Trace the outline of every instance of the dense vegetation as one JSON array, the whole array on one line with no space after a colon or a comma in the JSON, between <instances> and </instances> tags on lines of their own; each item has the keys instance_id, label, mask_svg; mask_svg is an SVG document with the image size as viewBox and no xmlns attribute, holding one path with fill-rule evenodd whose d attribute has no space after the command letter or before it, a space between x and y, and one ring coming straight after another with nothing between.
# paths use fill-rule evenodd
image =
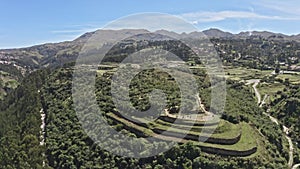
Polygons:
<instances>
[{"instance_id":1,"label":"dense vegetation","mask_svg":"<svg viewBox=\"0 0 300 169\"><path fill-rule=\"evenodd\" d=\"M291 130L291 135L294 140L298 142L298 146L300 142L300 122L299 118L300 106L300 89L299 85L288 84L288 86L282 91L279 91L277 94L280 96L272 102L271 101L272 106L274 106L271 111L271 113L279 119L280 119L282 123L288 126Z\"/></svg>"},{"instance_id":2,"label":"dense vegetation","mask_svg":"<svg viewBox=\"0 0 300 169\"><path fill-rule=\"evenodd\" d=\"M47 161L46 160L45 156L41 155L46 151L46 147L40 145L40 128L41 120L40 110L42 106L40 95L37 91L41 88L45 81L45 76L46 78L48 73L46 70L34 73L23 80L21 85L15 90L9 94L1 104L0 123L1 127L0 134L0 162L1 168L42 168L43 161Z\"/></svg>"},{"instance_id":3,"label":"dense vegetation","mask_svg":"<svg viewBox=\"0 0 300 169\"><path fill-rule=\"evenodd\" d=\"M185 144L177 146L165 153L151 158L141 159L133 159L116 156L103 150L88 137L83 130L72 107L71 90L72 69L68 68L55 71L51 76L47 75L46 71L37 72L28 77L16 91L9 95L2 107L2 117L1 138L1 165L7 168L38 168L42 166L42 161L54 168L112 168L116 167L121 168L148 168L152 166L155 168L224 168L252 168L255 166L264 166L267 168L284 168L286 161L282 155L281 137L278 132L278 128L260 116L260 110L253 106L253 98L246 89L231 81L227 98L231 101L227 104L224 118L236 123L240 121L244 121L252 123L265 134L270 142L266 140L264 148L253 157L249 158L225 157L203 153L200 148L191 144ZM40 116L40 109L43 108L47 115L46 146L39 146ZM98 86L102 91L106 90L105 86L109 85L108 79L100 76L97 81ZM128 131L122 129L122 125L110 123L123 132L128 133ZM111 109L109 102L106 104L107 110ZM46 160L41 154L46 151ZM18 94L18 100L13 99ZM34 81L36 85L31 85ZM213 162L217 159L218 163ZM8 107L4 105L13 105Z\"/></svg>"},{"instance_id":4,"label":"dense vegetation","mask_svg":"<svg viewBox=\"0 0 300 169\"><path fill-rule=\"evenodd\" d=\"M177 145L166 152L153 157L138 159L121 157L106 151L94 142L83 130L74 110L72 95L72 78L73 68L69 64L62 68L50 70L46 69L36 70L45 67L53 67L60 66L64 63L74 61L78 55L80 48L87 38L84 36L72 42L67 42L56 44L47 44L20 50L8 50L1 54L7 58L10 64L1 64L1 87L7 95L0 104L0 168L118 168L208 168L287 168L288 153L287 146L287 141L282 134L282 129L262 114L263 109L258 107L250 88L244 85L244 83L231 80L227 80L227 88L226 105L222 118L223 122L232 126L242 124L246 124L255 135L259 149L256 153L247 157L234 157L205 153L198 145L193 142ZM299 65L299 43L295 41L282 41L260 37L250 37L246 38L217 38L211 39L226 66L243 66L261 70L268 69L291 69L291 65ZM172 114L177 114L180 107L180 95L179 88L170 74L155 70L147 70L135 76L130 85L130 100L134 107L140 110L146 110L150 107L148 94L154 89L160 89L166 93L167 102L166 109ZM291 135L295 141L299 142L300 128L299 114L300 110L300 97L299 84L290 84L288 79L280 82L286 86L271 103L272 107L271 113L291 128ZM110 116L116 109L111 97L110 88L113 67L109 67L104 70L99 70L96 79L96 92L98 105L102 108L109 124L119 131L133 137L140 137L132 132L123 123L116 123ZM172 51L194 67L193 72L197 79L201 99L208 111L211 107L210 102L210 83L207 75L200 69L196 69L201 62L193 57L189 49L183 46L184 50L179 50L177 41L163 41L159 42L150 42L146 45L158 46L163 49ZM146 47L142 45L135 47L127 43L121 50L114 49L104 58L110 62L119 62L129 54ZM41 146L41 112L46 113L46 144ZM168 146L162 143L158 142L147 148L156 150ZM107 146L114 146L114 140L107 140ZM253 141L253 135L246 133L246 137ZM284 66L280 66L279 62L285 62ZM272 77L266 81L276 79ZM14 62L18 67L12 66Z\"/></svg>"},{"instance_id":5,"label":"dense vegetation","mask_svg":"<svg viewBox=\"0 0 300 169\"><path fill-rule=\"evenodd\" d=\"M227 62L224 64L229 64L247 67L264 70L267 69L275 69L281 62L286 69L291 69L291 65L295 65L299 63L299 43L294 41L276 40L271 40L260 37L255 38L243 39L221 39L217 38L212 40L221 58Z\"/></svg>"}]
</instances>

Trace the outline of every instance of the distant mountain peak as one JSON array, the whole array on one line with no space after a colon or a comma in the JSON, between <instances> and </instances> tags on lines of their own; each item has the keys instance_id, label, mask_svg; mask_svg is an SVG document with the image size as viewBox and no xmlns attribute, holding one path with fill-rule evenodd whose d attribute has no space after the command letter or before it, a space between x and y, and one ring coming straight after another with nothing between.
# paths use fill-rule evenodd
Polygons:
<instances>
[{"instance_id":1,"label":"distant mountain peak","mask_svg":"<svg viewBox=\"0 0 300 169\"><path fill-rule=\"evenodd\" d=\"M291 36L286 35L279 33L275 33L268 31L248 31L244 32L240 32L239 34L236 35L239 37L245 37L254 36L268 39L270 38L274 39L276 38L280 39L284 38L287 39L293 37Z\"/></svg>"},{"instance_id":2,"label":"distant mountain peak","mask_svg":"<svg viewBox=\"0 0 300 169\"><path fill-rule=\"evenodd\" d=\"M204 30L203 32L206 36L211 37L216 37L229 38L234 36L235 35L229 32L225 32L220 30L216 28L210 28L212 29Z\"/></svg>"}]
</instances>

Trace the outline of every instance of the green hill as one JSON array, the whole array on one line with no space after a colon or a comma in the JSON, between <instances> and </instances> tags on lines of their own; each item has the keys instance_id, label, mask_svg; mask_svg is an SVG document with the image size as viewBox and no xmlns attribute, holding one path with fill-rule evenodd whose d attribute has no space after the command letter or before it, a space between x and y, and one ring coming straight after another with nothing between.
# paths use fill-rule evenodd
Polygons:
<instances>
[{"instance_id":1,"label":"green hill","mask_svg":"<svg viewBox=\"0 0 300 169\"><path fill-rule=\"evenodd\" d=\"M94 143L92 139L88 137L81 127L72 105L71 87L72 83L72 68L62 68L51 72L47 71L38 71L28 76L14 92L10 93L1 106L1 131L0 164L6 168L42 168L44 161L45 167L54 168L111 168L115 167L122 168L146 168L150 166L164 166L164 168L181 168L189 166L195 168L254 168L264 166L267 168L286 168L287 162L283 154L288 153L283 150L281 146L284 141L278 128L267 119L260 115L260 110L253 104L255 101L247 88L238 88L236 82L231 82L228 86L227 104L225 110L224 119L220 127L215 136L222 139L231 136L226 134L222 135L236 126L242 127L237 132L242 131L241 137L237 143L232 145L227 145L207 143L200 143L188 139L182 144L177 146L162 154L152 157L144 159L135 159L120 157L112 154L102 149ZM113 117L107 121L121 132L135 135L135 137L140 137L135 133L130 131L126 125L129 125L128 121L121 122L122 118L116 123L117 116L112 116L113 105L110 102L109 95L105 96L106 90L108 90L109 79L99 75L97 78L98 104L103 107L107 115ZM221 154L226 150L246 150L252 147L258 147L254 154L243 157ZM40 140L41 109L46 113L46 136L45 145L40 145ZM148 134L153 132L153 127L163 129L168 126L165 122L156 122L148 125L150 125ZM175 128L174 131L179 132L185 128ZM140 126L130 126L138 130ZM205 95L206 91L204 90L201 95ZM238 100L239 106L234 105ZM194 134L198 132L195 129ZM104 72L104 76L108 75ZM218 149L217 153L214 149ZM233 137L237 134L232 134ZM201 128L201 126L195 128Z\"/></svg>"}]
</instances>

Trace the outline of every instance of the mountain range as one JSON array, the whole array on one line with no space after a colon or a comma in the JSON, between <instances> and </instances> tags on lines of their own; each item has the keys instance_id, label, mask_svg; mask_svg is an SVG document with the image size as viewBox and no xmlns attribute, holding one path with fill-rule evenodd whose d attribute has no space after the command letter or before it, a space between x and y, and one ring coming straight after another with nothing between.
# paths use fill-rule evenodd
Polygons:
<instances>
[{"instance_id":1,"label":"mountain range","mask_svg":"<svg viewBox=\"0 0 300 169\"><path fill-rule=\"evenodd\" d=\"M292 51L297 55L297 47L300 41L300 35L292 35L292 36L264 31L240 32L242 33L235 34L217 29L210 29L200 32L182 33L178 33L165 30L158 30L152 33L150 31L143 29L125 29L121 30L99 30L92 32L85 33L72 41L68 41L57 43L48 43L25 48L5 49L0 49L0 71L2 71L10 74L10 79L21 79L19 78L33 71L41 68L62 66L66 63L72 62L76 60L84 44L96 33L101 33L106 39L110 40L117 39L125 35L128 36L139 34L134 37L138 40L148 39L149 40L166 40L166 36L178 39L192 39L203 38L205 37L209 39L215 44L222 44L222 49L217 49L221 56L225 54L227 49L230 49L225 46L235 46L242 57L249 57L249 51L247 55L243 56L243 49L249 48L250 53L255 50L261 50L264 55L271 50L274 54L278 53L278 50L283 51L288 43L293 43L292 47L293 47ZM256 41L257 46L253 46L252 41ZM6 74L1 76L9 77ZM277 49L279 45L281 48ZM267 55L273 55L272 53ZM261 59L257 60L261 62Z\"/></svg>"},{"instance_id":2,"label":"mountain range","mask_svg":"<svg viewBox=\"0 0 300 169\"><path fill-rule=\"evenodd\" d=\"M296 77L288 78L276 78L276 69L280 72L281 62L288 70L293 66L300 66L300 35L291 36L267 32L242 32L238 34L234 34L216 29L210 29L202 32L178 33L163 30L159 30L153 33L142 29L126 29L122 30L101 30L84 34L72 41L44 44L25 48L0 50L0 116L0 168L142 168L259 168L285 168L299 162L299 150L293 146L292 141L299 141L299 99L300 89ZM177 116L183 122L166 135L160 139L179 139L175 135L181 135L187 128L189 116L166 115L156 121L147 124L141 121L137 123L123 117L115 108L111 94L111 80L115 71L114 63L132 53L153 46L170 51L185 60L193 69L200 90L198 100L201 98L201 106L204 111L213 108L210 95L213 85L202 67L201 60L193 59L189 49L177 41L164 41L169 39L165 35L179 39L195 39L202 38L206 35L214 46L227 70L226 95L226 103L221 121L210 141L204 144L198 142L199 131L211 130L212 122L207 128L201 122L204 118L193 126L184 139L190 139L188 143L173 148L163 154L148 158L137 159L121 157L103 149L103 147L96 145L92 138L84 131L74 108L76 103L73 99L74 86L72 82L73 72L72 62L76 60L84 44L97 33L101 33L109 43L127 34L130 38L113 47L108 56L115 59L107 66L100 66L96 77L95 92L99 106L104 110L108 123L116 130L134 137L154 136L173 125L172 119ZM161 89L170 100L170 109L179 107L180 90L171 75L158 71L147 70L133 79L129 91L132 96L132 105L136 105L147 109L148 103L144 97L150 91L155 88ZM262 113L267 108L266 99L275 96L268 105L273 107L270 111L270 117L280 120L292 130L287 133L280 130L281 123L276 124ZM87 108L79 108L85 111L84 117L92 126L101 124L93 114L96 110L91 106ZM130 147L147 148L141 154L149 153L148 150L157 150L168 146L156 141L149 146L145 144L135 144L130 143ZM256 84L263 93L271 91L270 96L266 94L261 104L266 106L260 109L256 104L261 96L256 90ZM105 139L103 145L114 148L119 147L115 139ZM77 96L85 99L80 105L90 105L85 93ZM245 85L244 80L255 79L255 85ZM107 134L102 127L96 126L98 133ZM117 149L121 152L136 153L123 149ZM257 100L253 97L252 87L256 92ZM195 50L207 49L202 45ZM84 81L90 82L86 76L82 76ZM275 74L271 76L271 69L275 69ZM289 139L289 133L294 140ZM79 87L86 87L84 83ZM124 145L128 144L124 138ZM126 88L121 85L120 89Z\"/></svg>"},{"instance_id":3,"label":"mountain range","mask_svg":"<svg viewBox=\"0 0 300 169\"><path fill-rule=\"evenodd\" d=\"M151 32L143 29L126 29L122 30L98 30L94 32L89 32L84 34L72 41L68 41L57 43L50 43L23 48L15 49L0 49L0 62L3 64L15 64L19 70L23 72L27 71L31 71L38 68L43 67L47 67L51 65L55 65L62 64L66 62L76 58L81 48L88 39L93 35L98 32L103 31L108 34L107 38L118 38L118 36L124 34L128 35L139 34L146 34ZM265 31L260 32L258 31L247 32L243 32L236 34L231 33L222 31L218 29L210 29L202 32L198 32L184 33L178 34L178 33L165 30L159 30L154 32L157 36L161 35L165 35L179 39L193 38L198 37L200 38L206 36L211 39L213 38L230 39L247 39L260 38L272 41L272 40L283 41L293 41L300 42L300 34L291 36L278 33L274 33Z\"/></svg>"}]
</instances>

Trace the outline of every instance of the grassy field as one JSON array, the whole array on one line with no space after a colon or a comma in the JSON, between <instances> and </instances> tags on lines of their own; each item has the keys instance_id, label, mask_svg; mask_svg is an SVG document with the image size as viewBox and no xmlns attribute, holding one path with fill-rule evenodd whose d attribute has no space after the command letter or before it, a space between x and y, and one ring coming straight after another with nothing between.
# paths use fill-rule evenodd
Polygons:
<instances>
[{"instance_id":1,"label":"grassy field","mask_svg":"<svg viewBox=\"0 0 300 169\"><path fill-rule=\"evenodd\" d=\"M242 133L241 138L239 142L233 145L220 145L205 143L200 143L198 142L199 145L208 146L213 146L213 147L225 149L230 150L234 150L241 151L248 150L254 147L258 146L258 144L257 144L260 139L260 137L256 131L247 123L244 123L244 122L240 124ZM259 147L258 148L259 150Z\"/></svg>"},{"instance_id":2,"label":"grassy field","mask_svg":"<svg viewBox=\"0 0 300 169\"><path fill-rule=\"evenodd\" d=\"M100 65L97 71L97 74L102 76L104 73L109 72L113 72L117 71L117 69L115 65Z\"/></svg>"},{"instance_id":3,"label":"grassy field","mask_svg":"<svg viewBox=\"0 0 300 169\"><path fill-rule=\"evenodd\" d=\"M284 79L289 79L289 82L293 84L300 84L300 74L280 74L275 78L282 79L284 81L286 80Z\"/></svg>"},{"instance_id":4,"label":"grassy field","mask_svg":"<svg viewBox=\"0 0 300 169\"><path fill-rule=\"evenodd\" d=\"M19 84L19 83L16 79L16 77L11 76L8 72L0 71L0 77L1 81L0 84L1 82L0 99L2 99L6 94L6 93L4 89L4 88L15 89Z\"/></svg>"},{"instance_id":5,"label":"grassy field","mask_svg":"<svg viewBox=\"0 0 300 169\"><path fill-rule=\"evenodd\" d=\"M256 69L252 69L243 67L239 67L227 66L228 67L223 67L223 68L226 78L233 80L244 80L261 78L267 75L270 75L272 71L273 70L263 70L263 71ZM204 70L207 69L203 66L199 66L198 65L190 67L190 69L200 69Z\"/></svg>"},{"instance_id":6,"label":"grassy field","mask_svg":"<svg viewBox=\"0 0 300 169\"><path fill-rule=\"evenodd\" d=\"M267 75L270 75L272 71L273 70L264 70L262 71L257 69L253 69L241 67L225 67L224 69L226 77L227 78L233 80L243 80L254 79L258 79L262 78Z\"/></svg>"},{"instance_id":7,"label":"grassy field","mask_svg":"<svg viewBox=\"0 0 300 169\"><path fill-rule=\"evenodd\" d=\"M171 123L158 119L156 120L155 121L156 124L164 125L169 127L173 126L172 127L180 129L190 129L191 131L200 132L202 131L203 127L204 126L193 126L192 128L188 125L175 125ZM219 128L222 127L222 129L225 124L225 121L222 121L222 119L218 125ZM204 128L210 129L214 129L216 126L217 125L213 125L211 126L207 126ZM219 130L215 130L217 131L221 130L220 128Z\"/></svg>"},{"instance_id":8,"label":"grassy field","mask_svg":"<svg viewBox=\"0 0 300 169\"><path fill-rule=\"evenodd\" d=\"M275 83L260 83L257 87L257 88L261 95L262 99L263 99L265 95L268 95L270 98L270 100L274 100L276 98L280 96L276 96L276 93L279 91L283 91L283 90L285 87L285 85L278 82ZM268 99L267 102L268 104Z\"/></svg>"},{"instance_id":9,"label":"grassy field","mask_svg":"<svg viewBox=\"0 0 300 169\"><path fill-rule=\"evenodd\" d=\"M227 79L235 80L240 81L240 80L257 79L262 79L263 77L270 76L273 71L274 70L263 70L248 68L243 67L225 66L227 67L223 67L224 72ZM300 72L297 74L281 74L277 75L276 79L281 79L284 81L285 79L289 79L290 82L294 84L300 84ZM205 67L196 65L196 66L189 67L192 69L201 69L205 70Z\"/></svg>"},{"instance_id":10,"label":"grassy field","mask_svg":"<svg viewBox=\"0 0 300 169\"><path fill-rule=\"evenodd\" d=\"M216 129L216 132L213 133L211 137L216 138L221 138L228 139L236 137L239 135L241 130L239 125L235 125L231 123L227 122L226 122L223 120L221 120L220 123ZM163 130L167 130L179 133L188 133L190 134L202 136L207 136L206 133L201 133L202 129L204 132L206 130L203 130L204 127L194 127L189 130L189 132L185 132L187 131L184 129L180 129L178 125L174 125L171 127L164 125L161 124L156 122L152 122L151 125L152 128L155 128ZM214 128L212 127L211 127L212 129Z\"/></svg>"}]
</instances>

